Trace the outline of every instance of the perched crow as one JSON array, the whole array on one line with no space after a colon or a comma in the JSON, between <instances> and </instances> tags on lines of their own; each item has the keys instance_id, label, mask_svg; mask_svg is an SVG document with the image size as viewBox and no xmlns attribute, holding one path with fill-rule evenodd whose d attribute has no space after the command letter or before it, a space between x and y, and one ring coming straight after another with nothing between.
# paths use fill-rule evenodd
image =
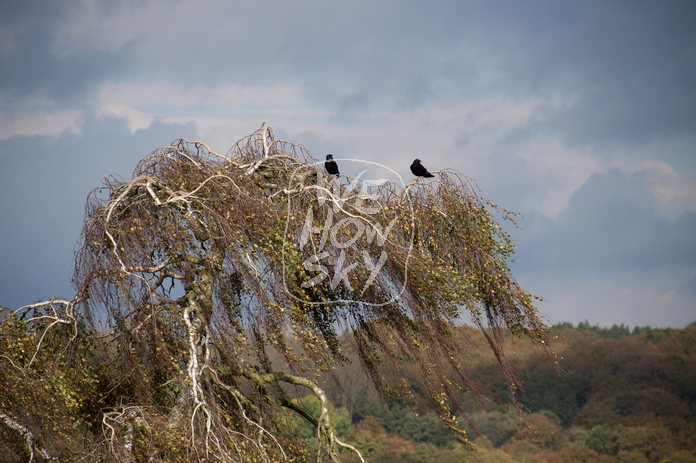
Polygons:
<instances>
[{"instance_id":1,"label":"perched crow","mask_svg":"<svg viewBox=\"0 0 696 463\"><path fill-rule=\"evenodd\" d=\"M329 153L326 157L325 168L327 172L331 175L339 175L339 170L337 164L333 159L333 155Z\"/></svg>"},{"instance_id":2,"label":"perched crow","mask_svg":"<svg viewBox=\"0 0 696 463\"><path fill-rule=\"evenodd\" d=\"M411 165L410 168L412 172L415 176L422 177L430 178L435 176L429 172L421 163L420 159L415 159Z\"/></svg>"}]
</instances>

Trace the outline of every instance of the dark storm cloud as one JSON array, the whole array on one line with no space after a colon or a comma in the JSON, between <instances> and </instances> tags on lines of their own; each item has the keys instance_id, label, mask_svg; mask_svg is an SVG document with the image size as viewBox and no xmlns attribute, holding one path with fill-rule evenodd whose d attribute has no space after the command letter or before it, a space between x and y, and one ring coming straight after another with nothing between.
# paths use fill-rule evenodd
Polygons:
<instances>
[{"instance_id":1,"label":"dark storm cloud","mask_svg":"<svg viewBox=\"0 0 696 463\"><path fill-rule=\"evenodd\" d=\"M696 121L696 31L693 26L696 21L696 5L692 2L640 2L597 2L538 4L519 3L514 9L517 17L509 34L518 38L518 45L510 44L500 57L515 53L515 58L502 65L504 75L515 80L514 88L524 89L531 94L556 96L565 101L561 107L538 115L550 131L562 134L575 143L597 145L605 142L642 143L655 138L686 137L693 139Z\"/></svg>"},{"instance_id":2,"label":"dark storm cloud","mask_svg":"<svg viewBox=\"0 0 696 463\"><path fill-rule=\"evenodd\" d=\"M0 263L0 304L15 308L42 297L55 296L69 298L73 295L70 280L73 269L73 247L79 238L87 195L93 189L101 185L101 180L112 173L129 179L137 161L159 146L167 145L177 137L192 137L196 130L192 125L170 124L155 121L146 129L131 133L124 120L113 117L88 117L83 123L81 136L66 132L58 137L16 137L0 142L0 219L3 225L0 229Z\"/></svg>"},{"instance_id":3,"label":"dark storm cloud","mask_svg":"<svg viewBox=\"0 0 696 463\"><path fill-rule=\"evenodd\" d=\"M693 306L696 302L696 249L693 238L696 234L696 213L684 212L675 218L668 218L663 205L652 193L647 171L627 172L615 169L593 175L571 198L567 209L553 221L537 212L527 213L521 223L523 230L511 230L518 248L511 269L523 286L547 299L538 306L551 322L569 321L576 323L587 320L606 326L622 323L633 326L681 327L693 322L696 317Z\"/></svg>"},{"instance_id":4,"label":"dark storm cloud","mask_svg":"<svg viewBox=\"0 0 696 463\"><path fill-rule=\"evenodd\" d=\"M696 266L696 249L693 238L696 234L696 213L684 212L674 219L669 219L661 211L662 206L650 190L649 182L644 172L640 171L630 174L614 169L606 173L595 174L571 197L568 208L554 221L537 214L529 214L523 222L526 230L516 233L520 250L517 267L528 271L567 272L571 274L596 269L597 273L622 269L636 272L668 266Z\"/></svg>"},{"instance_id":5,"label":"dark storm cloud","mask_svg":"<svg viewBox=\"0 0 696 463\"><path fill-rule=\"evenodd\" d=\"M0 49L0 94L12 102L39 92L53 99L60 101L83 95L107 77L112 78L126 71L133 42L115 51L97 50L88 47L77 53L64 53L54 47L55 38L54 34L56 26L67 17L76 2L17 2L11 1L3 4L0 10L4 19L0 25L3 30L2 38L6 42Z\"/></svg>"},{"instance_id":6,"label":"dark storm cloud","mask_svg":"<svg viewBox=\"0 0 696 463\"><path fill-rule=\"evenodd\" d=\"M561 104L540 111L531 123L581 144L599 141L641 142L661 136L691 136L696 122L696 57L693 45L695 41L696 3L675 1L655 2L460 2L299 2L245 3L94 2L94 11L87 16L79 2L46 2L30 8L36 2L14 2L2 7L15 22L5 18L3 27L11 29L14 47L3 47L1 87L25 95L41 89L54 96L75 95L107 77L112 79L119 74L192 84L234 82L252 85L301 84L308 99L348 118L362 117L374 108L412 109L456 98L556 98ZM57 55L51 47L52 34L60 26L86 31L78 52ZM84 21L106 22L117 16L101 35L86 27Z\"/></svg>"},{"instance_id":7,"label":"dark storm cloud","mask_svg":"<svg viewBox=\"0 0 696 463\"><path fill-rule=\"evenodd\" d=\"M36 0L31 2L27 2L23 0L5 0L0 7L0 27L5 28L12 26L19 28L40 24L44 24L48 21L59 21L65 11L65 7L75 2L68 0L61 2L57 2L50 0Z\"/></svg>"},{"instance_id":8,"label":"dark storm cloud","mask_svg":"<svg viewBox=\"0 0 696 463\"><path fill-rule=\"evenodd\" d=\"M406 100L415 105L453 97L470 98L495 97L559 99L561 106L538 114L538 122L548 130L581 144L619 141L625 143L638 143L658 137L693 136L696 119L696 33L696 3L668 1L664 2L598 2L565 3L556 2L450 3L436 2L424 7L404 8L376 7L360 19L358 10L350 10L352 20L319 21L319 38L308 35L317 29L311 27L291 40L295 45L287 55L289 62L301 63L306 68L309 91L326 101L336 98L339 105L349 105L357 101L365 106L379 104L401 107Z\"/></svg>"},{"instance_id":9,"label":"dark storm cloud","mask_svg":"<svg viewBox=\"0 0 696 463\"><path fill-rule=\"evenodd\" d=\"M301 74L306 94L315 100L334 104L343 112L352 107L365 110L376 107L410 109L443 97L476 94L483 71L476 67L474 60L489 49L491 43L481 43L474 32L482 30L473 16L487 13L475 5L468 5L464 2L432 2L427 5L420 3L372 2L368 5L344 3L341 7L324 12L325 16L308 15L313 21L291 38L286 45L286 63L293 73ZM497 41L493 36L491 42Z\"/></svg>"}]
</instances>

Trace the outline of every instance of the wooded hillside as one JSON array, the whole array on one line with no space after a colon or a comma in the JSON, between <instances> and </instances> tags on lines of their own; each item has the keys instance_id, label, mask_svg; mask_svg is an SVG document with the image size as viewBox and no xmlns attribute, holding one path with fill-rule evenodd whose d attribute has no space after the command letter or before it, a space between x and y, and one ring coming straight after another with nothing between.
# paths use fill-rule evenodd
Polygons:
<instances>
[{"instance_id":1,"label":"wooded hillside","mask_svg":"<svg viewBox=\"0 0 696 463\"><path fill-rule=\"evenodd\" d=\"M527 411L523 421L510 405L509 394L493 358L486 350L484 337L474 328L462 328L459 335L467 337L472 347L467 360L473 377L486 399L481 405L465 399L467 411L473 418L468 430L472 437L476 426L482 435L473 440L479 448L477 456L482 462L696 462L696 323L684 329L653 329L646 327L630 330L623 326L601 328L584 323L577 325L564 323L554 326L552 346L564 371L560 376L552 363L529 342L510 338L510 364L525 382L521 399ZM438 421L436 413L428 407L420 384L414 375L410 375L416 400L411 406L394 399L383 404L360 380L346 380L359 372L346 369L336 372L345 384L353 385L351 390L331 389L331 398L338 411L351 419L349 431L353 440L370 450L367 455L370 462L443 462L476 461L457 445ZM404 364L402 369L408 377L409 365ZM418 416L412 415L412 407L418 411Z\"/></svg>"}]
</instances>

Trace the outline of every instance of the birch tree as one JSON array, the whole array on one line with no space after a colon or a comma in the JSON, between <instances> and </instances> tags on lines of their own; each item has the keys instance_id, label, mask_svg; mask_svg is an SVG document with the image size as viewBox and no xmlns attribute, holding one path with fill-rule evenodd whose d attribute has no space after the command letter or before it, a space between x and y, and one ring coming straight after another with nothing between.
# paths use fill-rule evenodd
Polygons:
<instances>
[{"instance_id":1,"label":"birch tree","mask_svg":"<svg viewBox=\"0 0 696 463\"><path fill-rule=\"evenodd\" d=\"M533 304L534 296L520 287L508 267L515 245L497 220L515 226L515 215L488 200L472 180L451 169L440 171L433 180L415 179L404 186L391 182L370 185L359 178L328 177L319 163L304 146L274 138L273 130L266 126L238 142L224 157L201 143L180 139L140 160L130 181L110 178L88 196L83 232L76 255L75 296L71 301L38 303L19 312L41 318L46 332L62 324L69 333L89 333L90 363L103 366L98 372L106 390L81 451L84 460L141 461L302 461L308 458L287 428L287 413L299 414L316 428L318 447L311 458L334 461L349 453L355 461L364 461L359 449L338 437L328 415L327 396L318 384L319 375L346 361L338 336L348 336L357 352L360 365L379 394L409 398L409 390L398 369L402 360L414 361L442 421L460 442L471 447L455 416L463 416L456 397L460 390L476 395L464 361L466 348L454 334L459 323L475 323L485 334L513 395L521 387L506 360L502 335L505 330L546 345L547 330ZM0 416L23 436L33 458L48 459L49 453L17 418ZM293 398L312 393L322 405L319 416L310 414ZM64 336L65 346L76 342L72 334ZM50 308L58 306L63 310L51 318ZM18 369L31 368L26 361Z\"/></svg>"}]
</instances>

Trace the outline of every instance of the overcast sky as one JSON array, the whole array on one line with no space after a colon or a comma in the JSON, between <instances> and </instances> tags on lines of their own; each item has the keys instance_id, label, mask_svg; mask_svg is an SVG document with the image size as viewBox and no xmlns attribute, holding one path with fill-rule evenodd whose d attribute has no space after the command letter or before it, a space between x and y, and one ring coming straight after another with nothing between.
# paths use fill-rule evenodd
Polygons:
<instances>
[{"instance_id":1,"label":"overcast sky","mask_svg":"<svg viewBox=\"0 0 696 463\"><path fill-rule=\"evenodd\" d=\"M278 137L305 145L320 160L327 154L382 162L410 179L409 163L418 156L430 170L452 167L475 179L489 199L523 214L522 230L510 230L518 246L513 271L523 287L546 298L539 306L547 321L684 327L696 318L696 1L379 1L179 1L4 0L0 5L0 304L14 308L46 296L72 297L73 249L79 238L86 196L110 173L130 179L137 160L180 137L203 141L220 154L266 122Z\"/></svg>"}]
</instances>

